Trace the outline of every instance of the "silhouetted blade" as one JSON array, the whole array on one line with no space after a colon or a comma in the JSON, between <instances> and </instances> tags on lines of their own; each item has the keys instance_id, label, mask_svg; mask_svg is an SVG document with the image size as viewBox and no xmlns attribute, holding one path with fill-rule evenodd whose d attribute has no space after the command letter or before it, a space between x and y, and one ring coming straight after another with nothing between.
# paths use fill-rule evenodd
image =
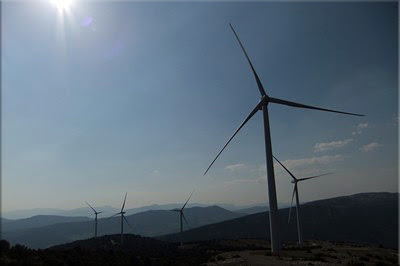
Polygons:
<instances>
[{"instance_id":1,"label":"silhouetted blade","mask_svg":"<svg viewBox=\"0 0 400 266\"><path fill-rule=\"evenodd\" d=\"M272 157L287 171L294 180L297 180L295 176L280 162L275 156Z\"/></svg>"},{"instance_id":2,"label":"silhouetted blade","mask_svg":"<svg viewBox=\"0 0 400 266\"><path fill-rule=\"evenodd\" d=\"M333 173L325 173L327 174L323 174L315 176L314 176L303 178L298 179L298 181L301 181L310 179L319 177L331 174Z\"/></svg>"},{"instance_id":3,"label":"silhouetted blade","mask_svg":"<svg viewBox=\"0 0 400 266\"><path fill-rule=\"evenodd\" d=\"M306 105L294 102L284 100L270 97L269 100L270 102L274 103L281 104L294 107L301 108L318 110L323 111L338 113L343 114L358 116L364 116L364 115L352 113L345 112L333 110L322 108Z\"/></svg>"},{"instance_id":4,"label":"silhouetted blade","mask_svg":"<svg viewBox=\"0 0 400 266\"><path fill-rule=\"evenodd\" d=\"M182 211L182 215L184 222L185 220L186 225L189 226L189 225Z\"/></svg>"},{"instance_id":5,"label":"silhouetted blade","mask_svg":"<svg viewBox=\"0 0 400 266\"><path fill-rule=\"evenodd\" d=\"M125 204L127 195L127 191L126 193L123 204L121 209L121 213L123 211Z\"/></svg>"},{"instance_id":6,"label":"silhouetted blade","mask_svg":"<svg viewBox=\"0 0 400 266\"><path fill-rule=\"evenodd\" d=\"M257 104L257 105L251 112L244 121L234 133L226 143L214 159L209 166L203 175L206 175L208 171L226 147L239 131L252 117L259 109L262 106L263 102L261 102Z\"/></svg>"},{"instance_id":7,"label":"silhouetted blade","mask_svg":"<svg viewBox=\"0 0 400 266\"><path fill-rule=\"evenodd\" d=\"M295 193L297 193L297 182L294 187L293 193L292 196L290 208L289 207L289 211L288 224L290 221L291 215L291 211L293 203L293 201Z\"/></svg>"},{"instance_id":8,"label":"silhouetted blade","mask_svg":"<svg viewBox=\"0 0 400 266\"><path fill-rule=\"evenodd\" d=\"M266 94L261 82L251 62L247 53L238 36L236 32L231 24L229 24L231 29L233 32L241 47L244 53L251 68L257 83L258 87L259 90L262 96L265 96Z\"/></svg>"},{"instance_id":9,"label":"silhouetted blade","mask_svg":"<svg viewBox=\"0 0 400 266\"><path fill-rule=\"evenodd\" d=\"M87 202L86 203L96 214L96 210Z\"/></svg>"},{"instance_id":10,"label":"silhouetted blade","mask_svg":"<svg viewBox=\"0 0 400 266\"><path fill-rule=\"evenodd\" d=\"M133 230L133 228L130 224L125 216L123 216L123 218L130 228Z\"/></svg>"},{"instance_id":11,"label":"silhouetted blade","mask_svg":"<svg viewBox=\"0 0 400 266\"><path fill-rule=\"evenodd\" d=\"M180 212L182 210L178 209L173 209L171 210L170 211Z\"/></svg>"},{"instance_id":12,"label":"silhouetted blade","mask_svg":"<svg viewBox=\"0 0 400 266\"><path fill-rule=\"evenodd\" d=\"M107 218L112 218L113 217L121 214L121 212L119 213L117 213Z\"/></svg>"},{"instance_id":13,"label":"silhouetted blade","mask_svg":"<svg viewBox=\"0 0 400 266\"><path fill-rule=\"evenodd\" d=\"M104 211L101 211L99 212L96 213L99 214L103 212Z\"/></svg>"},{"instance_id":14,"label":"silhouetted blade","mask_svg":"<svg viewBox=\"0 0 400 266\"><path fill-rule=\"evenodd\" d=\"M194 190L193 190L190 195L189 197L181 209L182 210L183 210L190 199L192 195L194 192Z\"/></svg>"}]
</instances>

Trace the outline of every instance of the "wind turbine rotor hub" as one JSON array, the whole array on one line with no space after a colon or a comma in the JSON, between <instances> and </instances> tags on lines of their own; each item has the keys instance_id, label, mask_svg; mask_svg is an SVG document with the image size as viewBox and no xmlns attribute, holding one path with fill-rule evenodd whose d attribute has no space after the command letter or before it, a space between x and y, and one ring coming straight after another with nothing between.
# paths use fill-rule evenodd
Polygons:
<instances>
[{"instance_id":1,"label":"wind turbine rotor hub","mask_svg":"<svg viewBox=\"0 0 400 266\"><path fill-rule=\"evenodd\" d=\"M265 95L261 97L261 101L259 102L261 102L260 109L261 110L263 105L268 105L268 104L270 100L269 96L267 95Z\"/></svg>"}]
</instances>

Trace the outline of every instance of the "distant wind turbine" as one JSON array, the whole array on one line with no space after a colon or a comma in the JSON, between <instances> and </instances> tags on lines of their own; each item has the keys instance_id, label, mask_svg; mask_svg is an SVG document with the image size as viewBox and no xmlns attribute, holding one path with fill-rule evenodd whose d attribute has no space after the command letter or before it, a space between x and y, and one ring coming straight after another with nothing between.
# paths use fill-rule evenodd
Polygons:
<instances>
[{"instance_id":1,"label":"distant wind turbine","mask_svg":"<svg viewBox=\"0 0 400 266\"><path fill-rule=\"evenodd\" d=\"M268 103L274 103L299 108L311 109L336 113L359 116L363 116L363 115L338 111L311 106L285 100L269 97L266 93L262 84L240 40L231 24L229 24L231 29L232 30L244 53L252 71L258 87L258 89L261 95L261 100L250 113L243 122L229 139L216 156L207 169L204 174L205 175L226 147L239 131L259 110L263 111L264 128L267 172L267 180L269 203L270 224L271 240L271 252L277 252L281 250L278 222L278 214L276 190L274 173L271 141L269 121L268 110Z\"/></svg>"},{"instance_id":2,"label":"distant wind turbine","mask_svg":"<svg viewBox=\"0 0 400 266\"><path fill-rule=\"evenodd\" d=\"M180 246L183 246L183 225L182 220L183 218L185 222L188 226L188 223L184 215L183 211L185 207L190 199L194 191L192 191L192 192L187 200L181 209L174 209L170 211L180 212Z\"/></svg>"},{"instance_id":3,"label":"distant wind turbine","mask_svg":"<svg viewBox=\"0 0 400 266\"><path fill-rule=\"evenodd\" d=\"M298 188L297 184L298 182L306 180L323 176L330 174L331 173L322 174L320 175L303 178L297 178L278 160L274 155L274 159L289 173L293 180L290 182L294 184L294 188L291 200L291 202L289 210L289 215L288 222L290 221L292 205L294 196L296 195L296 210L297 218L298 238L299 244L303 244L303 236L301 223L300 210L300 205L298 192Z\"/></svg>"},{"instance_id":4,"label":"distant wind turbine","mask_svg":"<svg viewBox=\"0 0 400 266\"><path fill-rule=\"evenodd\" d=\"M127 191L126 193L122 207L120 212L115 214L109 218L119 215L121 215L121 248L123 244L123 225L124 219L126 223L132 228L132 227L129 223L125 216L123 215L127 212L124 212L124 208L126 200L127 195Z\"/></svg>"},{"instance_id":5,"label":"distant wind turbine","mask_svg":"<svg viewBox=\"0 0 400 266\"><path fill-rule=\"evenodd\" d=\"M97 237L97 215L101 213L102 213L102 211L98 212L87 202L85 203L94 211L95 217L95 237Z\"/></svg>"}]
</instances>

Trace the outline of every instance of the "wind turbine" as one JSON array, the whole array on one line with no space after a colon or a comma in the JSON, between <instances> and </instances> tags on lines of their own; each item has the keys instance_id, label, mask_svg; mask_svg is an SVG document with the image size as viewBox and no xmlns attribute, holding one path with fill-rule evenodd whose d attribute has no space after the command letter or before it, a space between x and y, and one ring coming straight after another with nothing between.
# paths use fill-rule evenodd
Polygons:
<instances>
[{"instance_id":1,"label":"wind turbine","mask_svg":"<svg viewBox=\"0 0 400 266\"><path fill-rule=\"evenodd\" d=\"M186 224L188 224L188 223L184 215L183 211L185 207L190 199L194 191L193 190L189 197L185 203L182 207L181 209L174 209L170 211L180 212L180 246L183 246L183 226L182 219L184 219Z\"/></svg>"},{"instance_id":2,"label":"wind turbine","mask_svg":"<svg viewBox=\"0 0 400 266\"><path fill-rule=\"evenodd\" d=\"M288 223L290 220L291 210L294 196L296 195L296 210L297 218L298 238L299 244L303 244L303 236L301 223L300 210L300 205L299 201L298 188L297 184L298 182L306 180L323 176L330 174L331 173L322 174L320 175L303 178L296 178L279 160L274 156L273 156L276 161L287 171L292 178L293 180L290 182L294 184L294 188L292 196L291 203L289 210L289 214Z\"/></svg>"},{"instance_id":3,"label":"wind turbine","mask_svg":"<svg viewBox=\"0 0 400 266\"><path fill-rule=\"evenodd\" d=\"M269 203L270 224L271 240L271 252L277 252L281 250L278 222L278 214L276 190L274 173L271 141L269 121L268 110L268 104L273 103L285 105L298 108L312 109L317 110L352 115L359 116L363 116L363 115L339 111L306 105L294 102L271 97L267 95L261 82L239 38L231 24L229 24L231 29L240 45L243 52L244 53L249 64L255 79L261 96L261 100L250 113L243 122L229 139L216 156L207 169L204 174L205 175L226 147L239 131L260 109L263 113L265 144L266 154L267 176L267 180Z\"/></svg>"},{"instance_id":4,"label":"wind turbine","mask_svg":"<svg viewBox=\"0 0 400 266\"><path fill-rule=\"evenodd\" d=\"M94 211L95 217L95 237L97 237L97 215L101 213L102 213L102 211L98 212L87 202L85 203Z\"/></svg>"},{"instance_id":5,"label":"wind turbine","mask_svg":"<svg viewBox=\"0 0 400 266\"><path fill-rule=\"evenodd\" d=\"M128 221L124 215L125 214L124 209L125 204L127 195L127 191L126 193L122 207L120 212L115 214L112 216L110 218L117 215L121 215L121 248L123 244L123 221L125 220L126 223L132 228Z\"/></svg>"}]
</instances>

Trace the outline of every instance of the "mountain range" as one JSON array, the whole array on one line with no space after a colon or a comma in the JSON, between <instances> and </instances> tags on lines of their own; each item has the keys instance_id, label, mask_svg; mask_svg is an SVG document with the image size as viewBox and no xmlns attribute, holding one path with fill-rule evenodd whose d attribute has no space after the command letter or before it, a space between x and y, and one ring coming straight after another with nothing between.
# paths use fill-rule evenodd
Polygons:
<instances>
[{"instance_id":1,"label":"mountain range","mask_svg":"<svg viewBox=\"0 0 400 266\"><path fill-rule=\"evenodd\" d=\"M65 210L64 209L46 208L25 209L2 212L1 216L5 219L11 219L11 220L28 218L33 216L42 215L69 216L73 217L78 216L82 216L91 217L93 214L92 210L87 206L78 208ZM151 210L169 210L182 207L182 203L171 203L169 204L153 204L139 207L135 208L126 209L126 215L134 214ZM262 211L267 210L265 204L256 204L241 206L236 205L232 204L213 204L221 207L228 210L237 212L242 213L253 213L258 211L258 208L263 209ZM104 216L110 216L120 211L120 209L109 206L93 206L98 211L102 211ZM207 204L195 203L189 203L187 207L203 207L212 206ZM285 202L282 206L288 206Z\"/></svg>"},{"instance_id":2,"label":"mountain range","mask_svg":"<svg viewBox=\"0 0 400 266\"><path fill-rule=\"evenodd\" d=\"M394 248L398 248L398 205L399 193L392 193L383 192L379 193L362 193L349 196L345 196L311 202L302 205L301 209L304 239L310 239L328 240L339 241L347 241L382 245L386 247ZM202 241L216 239L262 238L270 239L269 224L269 212L263 212L196 228L184 232L184 241ZM293 241L297 240L297 228L295 216L295 208L293 208L293 218L288 224L288 214L289 208L279 210L281 240L286 241ZM179 242L179 234L171 234L159 237L159 239L174 242Z\"/></svg>"},{"instance_id":3,"label":"mountain range","mask_svg":"<svg viewBox=\"0 0 400 266\"><path fill-rule=\"evenodd\" d=\"M32 248L45 248L50 246L93 237L94 233L94 219L84 219L83 221L65 222L48 225L40 227L34 227L12 230L2 230L2 237L13 244L17 243L25 245ZM152 210L125 216L132 227L126 224L124 225L124 233L134 233L144 236L153 237L159 235L167 234L179 231L179 226L180 222L178 213L165 210ZM199 207L185 208L185 216L189 225L184 224L185 230L191 228L236 218L245 215L238 213L229 211L217 206L212 206L208 207ZM102 218L98 218L98 236L107 235L120 233L120 217ZM78 217L72 219L82 219Z\"/></svg>"}]
</instances>

